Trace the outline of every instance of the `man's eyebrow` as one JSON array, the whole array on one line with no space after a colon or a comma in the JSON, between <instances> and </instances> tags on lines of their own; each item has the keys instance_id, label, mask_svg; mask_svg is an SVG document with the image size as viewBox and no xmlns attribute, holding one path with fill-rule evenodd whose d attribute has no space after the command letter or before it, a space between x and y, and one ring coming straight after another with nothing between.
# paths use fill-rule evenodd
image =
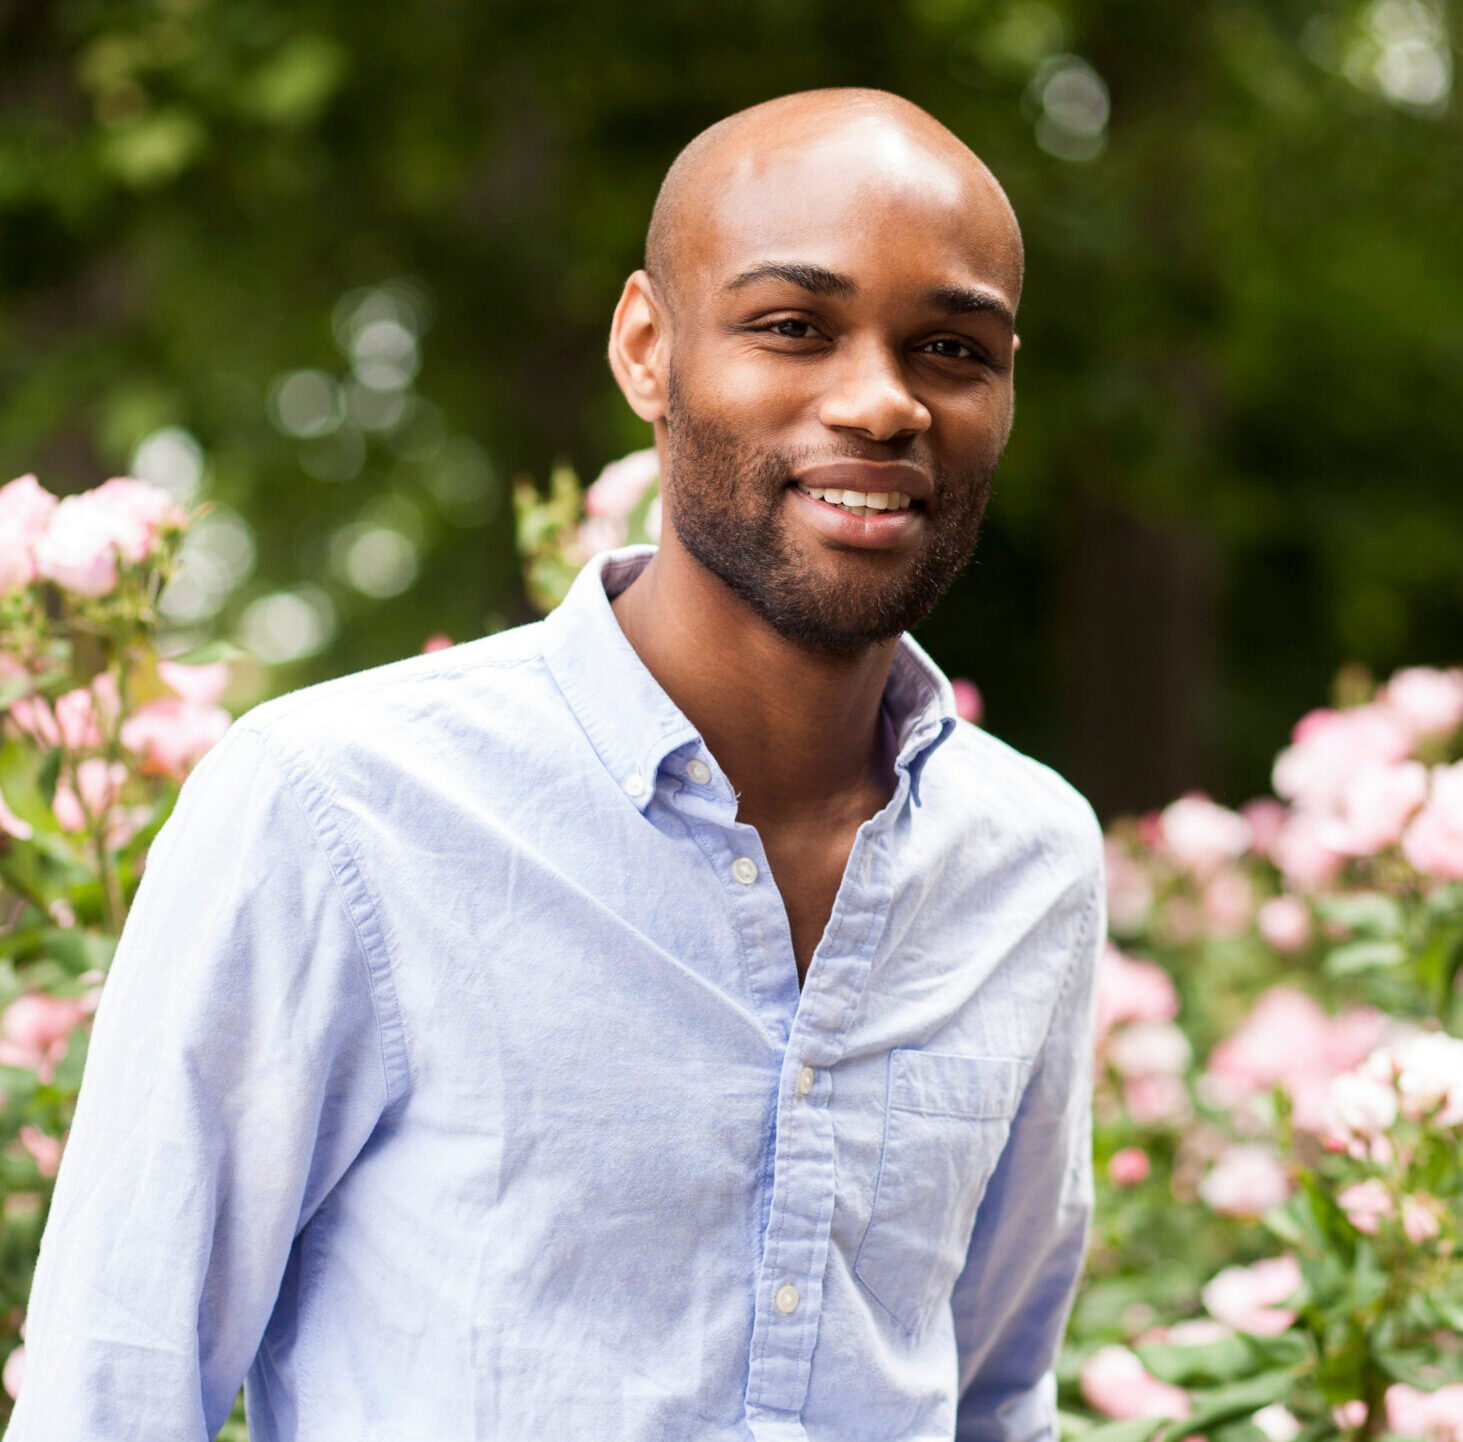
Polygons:
<instances>
[{"instance_id":1,"label":"man's eyebrow","mask_svg":"<svg viewBox=\"0 0 1463 1442\"><path fill-rule=\"evenodd\" d=\"M847 276L818 265L802 263L769 263L758 265L741 273L727 284L726 289L733 290L766 280L780 280L816 295L842 297L852 296L858 290L855 282Z\"/></svg>"},{"instance_id":2,"label":"man's eyebrow","mask_svg":"<svg viewBox=\"0 0 1463 1442\"><path fill-rule=\"evenodd\" d=\"M954 285L938 287L926 293L925 301L930 307L951 314L970 314L982 312L995 314L1014 327L1014 315L1004 302L988 292Z\"/></svg>"}]
</instances>

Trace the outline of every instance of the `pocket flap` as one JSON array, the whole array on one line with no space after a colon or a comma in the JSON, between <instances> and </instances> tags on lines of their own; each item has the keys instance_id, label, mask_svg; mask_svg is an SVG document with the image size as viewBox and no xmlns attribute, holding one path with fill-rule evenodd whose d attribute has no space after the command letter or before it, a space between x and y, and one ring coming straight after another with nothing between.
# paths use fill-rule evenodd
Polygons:
<instances>
[{"instance_id":1,"label":"pocket flap","mask_svg":"<svg viewBox=\"0 0 1463 1442\"><path fill-rule=\"evenodd\" d=\"M1007 1119L1014 1114L1031 1061L1015 1057L967 1057L904 1049L892 1051L889 1097L889 1108L933 1116L941 1115L977 1119Z\"/></svg>"}]
</instances>

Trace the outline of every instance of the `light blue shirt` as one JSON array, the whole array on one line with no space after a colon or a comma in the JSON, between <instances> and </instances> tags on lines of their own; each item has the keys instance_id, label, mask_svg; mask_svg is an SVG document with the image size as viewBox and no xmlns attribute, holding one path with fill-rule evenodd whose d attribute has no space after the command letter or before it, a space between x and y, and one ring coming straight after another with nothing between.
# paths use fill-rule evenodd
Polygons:
<instances>
[{"instance_id":1,"label":"light blue shirt","mask_svg":"<svg viewBox=\"0 0 1463 1442\"><path fill-rule=\"evenodd\" d=\"M884 701L898 754L893 798L859 829L832 915L800 991L785 911L756 830L740 822L728 777L625 640L607 600L645 564L644 547L592 563L548 620L287 696L253 710L199 766L157 843L105 991L40 1259L28 1320L26 1376L8 1442L201 1442L215 1434L245 1376L252 1442L902 1442L1055 1437L1053 1362L1079 1270L1090 1211L1089 1100L1094 969L1102 928L1099 831L1086 804L1054 774L954 716L949 685L914 643L900 641Z\"/></svg>"}]
</instances>

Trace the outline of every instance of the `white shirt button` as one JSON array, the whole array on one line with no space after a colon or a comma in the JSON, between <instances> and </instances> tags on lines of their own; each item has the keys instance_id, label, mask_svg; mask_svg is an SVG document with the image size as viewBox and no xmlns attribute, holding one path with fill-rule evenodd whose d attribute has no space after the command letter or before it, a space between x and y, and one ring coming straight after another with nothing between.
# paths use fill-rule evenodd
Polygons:
<instances>
[{"instance_id":1,"label":"white shirt button","mask_svg":"<svg viewBox=\"0 0 1463 1442\"><path fill-rule=\"evenodd\" d=\"M800 1299L800 1295L796 1286L790 1283L784 1283L777 1290L774 1297L774 1303L778 1311L784 1315L789 1315L797 1309Z\"/></svg>"},{"instance_id":2,"label":"white shirt button","mask_svg":"<svg viewBox=\"0 0 1463 1442\"><path fill-rule=\"evenodd\" d=\"M638 773L629 777L624 784L625 791L631 798L637 798L645 794L647 787L646 779Z\"/></svg>"},{"instance_id":3,"label":"white shirt button","mask_svg":"<svg viewBox=\"0 0 1463 1442\"><path fill-rule=\"evenodd\" d=\"M758 873L757 864L749 857L739 857L733 862L731 870L733 875L737 881L743 884L750 884L756 880Z\"/></svg>"},{"instance_id":4,"label":"white shirt button","mask_svg":"<svg viewBox=\"0 0 1463 1442\"><path fill-rule=\"evenodd\" d=\"M693 759L687 763L686 771L688 778L697 785L706 785L711 779L711 770L705 763L698 759Z\"/></svg>"},{"instance_id":5,"label":"white shirt button","mask_svg":"<svg viewBox=\"0 0 1463 1442\"><path fill-rule=\"evenodd\" d=\"M798 1075L796 1087L797 1094L800 1098L808 1095L815 1083L815 1073L812 1067L804 1065Z\"/></svg>"}]
</instances>

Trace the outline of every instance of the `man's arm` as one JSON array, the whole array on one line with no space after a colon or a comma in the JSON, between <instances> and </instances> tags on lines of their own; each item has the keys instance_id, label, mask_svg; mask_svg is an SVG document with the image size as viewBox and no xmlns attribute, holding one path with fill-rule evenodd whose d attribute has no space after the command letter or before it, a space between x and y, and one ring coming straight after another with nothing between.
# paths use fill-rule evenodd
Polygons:
<instances>
[{"instance_id":1,"label":"man's arm","mask_svg":"<svg viewBox=\"0 0 1463 1442\"><path fill-rule=\"evenodd\" d=\"M27 1321L25 1378L6 1442L207 1442L225 1420L269 1320L294 1238L367 1139L404 1073L377 1018L391 998L362 941L361 897L342 837L306 810L257 737L238 727L193 775L153 851L97 1014L81 1092L40 1254Z\"/></svg>"},{"instance_id":2,"label":"man's arm","mask_svg":"<svg viewBox=\"0 0 1463 1442\"><path fill-rule=\"evenodd\" d=\"M1073 955L1046 1037L999 1164L982 1202L970 1253L952 1299L960 1366L961 1401L957 1413L956 1442L1053 1442L1057 1435L1054 1363L1080 1275L1093 1203L1091 1140L1092 1031L1096 968L1106 928L1100 879L1085 888Z\"/></svg>"}]
</instances>

